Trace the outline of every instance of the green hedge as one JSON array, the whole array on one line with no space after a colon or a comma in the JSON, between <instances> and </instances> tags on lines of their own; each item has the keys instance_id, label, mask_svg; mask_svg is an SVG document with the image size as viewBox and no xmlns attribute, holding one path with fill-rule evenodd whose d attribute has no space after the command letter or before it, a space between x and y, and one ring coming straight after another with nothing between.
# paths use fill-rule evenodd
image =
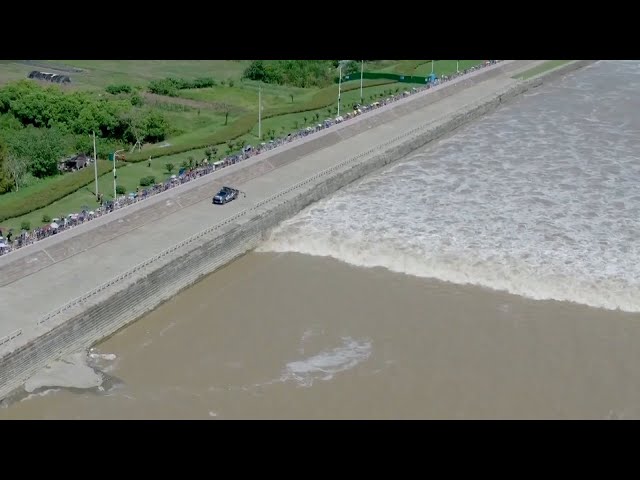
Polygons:
<instances>
[{"instance_id":1,"label":"green hedge","mask_svg":"<svg viewBox=\"0 0 640 480\"><path fill-rule=\"evenodd\" d=\"M0 221L24 215L49 205L75 192L94 181L94 169L92 165L79 171L65 174L45 183L39 184L30 189L26 189L10 194L5 194L7 198L2 198L2 202L0 202ZM100 176L112 170L112 163L104 160L98 160L98 175Z\"/></svg>"},{"instance_id":2,"label":"green hedge","mask_svg":"<svg viewBox=\"0 0 640 480\"><path fill-rule=\"evenodd\" d=\"M218 145L227 143L250 132L257 122L256 113L251 112L237 118L232 124L211 134L199 143L186 145L175 145L163 148L156 148L135 153L127 156L126 161L134 163L145 161L151 156L155 158L176 154L191 150L205 148L211 145ZM262 119L285 115L317 110L327 107L336 102L336 86L331 86L320 90L306 103L280 106L263 110ZM374 87L394 83L393 79L376 79L368 81L364 88ZM346 92L360 88L360 81L343 85L342 91Z\"/></svg>"},{"instance_id":3,"label":"green hedge","mask_svg":"<svg viewBox=\"0 0 640 480\"><path fill-rule=\"evenodd\" d=\"M386 72L365 72L361 75L364 79L373 80L386 80L390 82L407 83L421 84L422 85L426 84L427 77L423 76L415 76L407 74L398 74ZM351 76L344 76L343 81L355 80L356 75L359 79L360 74L354 74L352 79Z\"/></svg>"}]
</instances>

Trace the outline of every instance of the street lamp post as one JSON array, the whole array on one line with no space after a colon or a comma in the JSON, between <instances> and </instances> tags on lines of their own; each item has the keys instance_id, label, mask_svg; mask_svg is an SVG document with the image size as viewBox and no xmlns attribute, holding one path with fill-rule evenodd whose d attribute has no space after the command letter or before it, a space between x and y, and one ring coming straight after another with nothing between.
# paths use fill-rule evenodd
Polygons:
<instances>
[{"instance_id":1,"label":"street lamp post","mask_svg":"<svg viewBox=\"0 0 640 480\"><path fill-rule=\"evenodd\" d=\"M259 122L258 127L258 137L260 141L261 139L261 113L262 109L261 98L261 84L259 87L259 102L258 108L259 112L258 118Z\"/></svg>"},{"instance_id":2,"label":"street lamp post","mask_svg":"<svg viewBox=\"0 0 640 480\"><path fill-rule=\"evenodd\" d=\"M123 151L124 151L124 148L113 153L113 178L114 198L114 203L117 199L116 184L116 166L117 154Z\"/></svg>"},{"instance_id":3,"label":"street lamp post","mask_svg":"<svg viewBox=\"0 0 640 480\"><path fill-rule=\"evenodd\" d=\"M361 80L360 97L361 105L363 102L363 76L364 62L365 61L361 60Z\"/></svg>"},{"instance_id":4,"label":"street lamp post","mask_svg":"<svg viewBox=\"0 0 640 480\"><path fill-rule=\"evenodd\" d=\"M100 198L99 197L98 185L97 164L96 142L95 131L93 133L93 141L94 159L94 163L95 185L95 191L96 199Z\"/></svg>"},{"instance_id":5,"label":"street lamp post","mask_svg":"<svg viewBox=\"0 0 640 480\"><path fill-rule=\"evenodd\" d=\"M341 92L341 83L342 73L341 75L342 69L342 61L339 66L339 82L338 101L338 108L337 115L339 118L340 114L340 110Z\"/></svg>"}]
</instances>

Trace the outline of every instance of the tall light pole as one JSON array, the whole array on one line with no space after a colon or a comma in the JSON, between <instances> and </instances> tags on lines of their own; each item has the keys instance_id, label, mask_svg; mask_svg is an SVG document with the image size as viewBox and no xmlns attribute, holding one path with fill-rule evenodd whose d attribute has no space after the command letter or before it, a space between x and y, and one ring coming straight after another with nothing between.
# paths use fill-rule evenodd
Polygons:
<instances>
[{"instance_id":1,"label":"tall light pole","mask_svg":"<svg viewBox=\"0 0 640 480\"><path fill-rule=\"evenodd\" d=\"M459 60L456 60L456 73L459 73Z\"/></svg>"},{"instance_id":2,"label":"tall light pole","mask_svg":"<svg viewBox=\"0 0 640 480\"><path fill-rule=\"evenodd\" d=\"M432 66L431 73L433 76L434 72L434 66L435 60L432 60Z\"/></svg>"},{"instance_id":3,"label":"tall light pole","mask_svg":"<svg viewBox=\"0 0 640 480\"><path fill-rule=\"evenodd\" d=\"M117 155L120 151L121 152L125 150L123 149L117 151L112 154L113 158L113 177L114 197L114 202L115 202L117 198L116 185L116 163Z\"/></svg>"},{"instance_id":4,"label":"tall light pole","mask_svg":"<svg viewBox=\"0 0 640 480\"><path fill-rule=\"evenodd\" d=\"M340 110L341 92L341 83L342 73L341 75L342 67L342 62L340 62L339 67L339 82L338 101L338 108L337 115L339 118L340 114Z\"/></svg>"},{"instance_id":5,"label":"tall light pole","mask_svg":"<svg viewBox=\"0 0 640 480\"><path fill-rule=\"evenodd\" d=\"M361 87L360 91L361 95L360 94L361 102L362 104L363 102L363 74L364 62L365 61L361 60Z\"/></svg>"},{"instance_id":6,"label":"tall light pole","mask_svg":"<svg viewBox=\"0 0 640 480\"><path fill-rule=\"evenodd\" d=\"M93 133L93 141L94 159L94 163L95 185L95 190L96 198L98 198L98 175L97 162L96 145L95 130Z\"/></svg>"},{"instance_id":7,"label":"tall light pole","mask_svg":"<svg viewBox=\"0 0 640 480\"><path fill-rule=\"evenodd\" d=\"M261 139L261 113L262 109L261 100L261 84L259 87L259 103L258 108L259 112L259 119L258 117L259 122L259 126L258 137L260 141Z\"/></svg>"}]
</instances>

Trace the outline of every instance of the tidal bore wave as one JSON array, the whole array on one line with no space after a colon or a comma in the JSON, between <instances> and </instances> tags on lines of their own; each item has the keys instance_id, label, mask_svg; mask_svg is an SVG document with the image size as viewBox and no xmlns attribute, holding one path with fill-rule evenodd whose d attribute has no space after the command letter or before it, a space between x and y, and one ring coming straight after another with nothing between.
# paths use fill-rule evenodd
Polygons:
<instances>
[{"instance_id":1,"label":"tidal bore wave","mask_svg":"<svg viewBox=\"0 0 640 480\"><path fill-rule=\"evenodd\" d=\"M259 250L326 256L363 267L384 267L393 271L455 283L478 285L540 300L547 299L574 302L600 308L640 312L640 135L640 63L617 61L601 63L539 89L539 95L524 97L460 131L453 136L323 200L282 224Z\"/></svg>"}]
</instances>

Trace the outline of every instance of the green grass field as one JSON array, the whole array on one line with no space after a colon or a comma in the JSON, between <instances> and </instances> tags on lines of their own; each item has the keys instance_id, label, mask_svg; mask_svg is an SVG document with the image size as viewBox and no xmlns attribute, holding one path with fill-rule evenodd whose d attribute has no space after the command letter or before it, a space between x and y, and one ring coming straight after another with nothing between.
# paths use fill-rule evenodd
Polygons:
<instances>
[{"instance_id":1,"label":"green grass field","mask_svg":"<svg viewBox=\"0 0 640 480\"><path fill-rule=\"evenodd\" d=\"M549 60L537 66L523 72L513 77L514 79L521 80L526 80L540 74L558 67L570 62L572 60Z\"/></svg>"},{"instance_id":2,"label":"green grass field","mask_svg":"<svg viewBox=\"0 0 640 480\"><path fill-rule=\"evenodd\" d=\"M456 60L440 60L435 62L434 66L434 70L437 75L450 75L456 73ZM432 66L430 62L420 65L414 70L413 75L426 76L430 74ZM459 60L459 68L461 71L476 65L482 62L481 60Z\"/></svg>"},{"instance_id":3,"label":"green grass field","mask_svg":"<svg viewBox=\"0 0 640 480\"><path fill-rule=\"evenodd\" d=\"M142 86L146 85L149 81L170 76L185 78L192 78L209 76L221 80L232 79L239 80L245 68L249 65L250 61L202 60L197 61L189 60L144 60L140 61L126 60L34 60L32 65L26 65L15 62L9 66L14 71L23 71L25 76L32 70L51 71L68 74L71 78L72 84L82 88L101 89L110 84L124 83ZM69 67L82 69L82 72L66 72Z\"/></svg>"},{"instance_id":4,"label":"green grass field","mask_svg":"<svg viewBox=\"0 0 640 480\"><path fill-rule=\"evenodd\" d=\"M227 104L246 111L257 110L258 100L259 95L257 82L243 81L236 84L231 88L227 86L222 86L200 89L184 90L179 92L179 97L213 104ZM319 89L313 88L303 89L303 88L263 85L262 92L262 103L264 108L275 107L297 102L303 103L309 100Z\"/></svg>"},{"instance_id":5,"label":"green grass field","mask_svg":"<svg viewBox=\"0 0 640 480\"><path fill-rule=\"evenodd\" d=\"M142 176L155 175L158 182L170 176L163 167L168 162L175 164L175 174L181 163L189 157L204 158L204 145L217 145L219 158L227 154L226 139L243 140L252 145L268 140L268 133L271 129L279 137L336 115L338 86L334 85L324 88L298 88L265 84L241 79L242 73L250 61L107 61L54 60L50 61L35 61L28 65L13 61L0 61L0 83L22 79L32 70L51 71L68 74L72 80L72 87L100 92L108 85L120 83L143 87L151 80L172 76L181 78L214 77L220 84L215 87L179 91L179 98L145 94L146 103L163 112L173 129L163 144L169 148L162 148L158 145L145 145L142 151L127 155L127 160L144 160L138 163L127 162L118 171L118 184L133 192ZM18 228L23 220L29 220L33 227L39 225L44 214L54 217L78 211L84 205L95 206L94 182L47 206L2 222L2 226ZM368 63L365 70L424 76L431 73L431 60L410 60L396 61L386 60ZM25 202L54 188L64 177L60 176L40 181L19 191L0 195L0 206ZM364 80L364 101L369 103L390 93L411 88L411 84L397 83L387 80ZM341 113L347 113L353 104L360 101L360 81L343 82ZM107 199L113 197L113 178L109 172L99 177L99 188ZM439 74L455 73L456 60L435 62L435 71ZM262 90L263 119L262 124L262 139L258 138L258 89ZM472 60L460 60L461 69L481 62ZM148 169L146 159L152 155L152 168ZM75 68L82 72L69 71ZM233 86L228 85L231 78Z\"/></svg>"}]
</instances>

